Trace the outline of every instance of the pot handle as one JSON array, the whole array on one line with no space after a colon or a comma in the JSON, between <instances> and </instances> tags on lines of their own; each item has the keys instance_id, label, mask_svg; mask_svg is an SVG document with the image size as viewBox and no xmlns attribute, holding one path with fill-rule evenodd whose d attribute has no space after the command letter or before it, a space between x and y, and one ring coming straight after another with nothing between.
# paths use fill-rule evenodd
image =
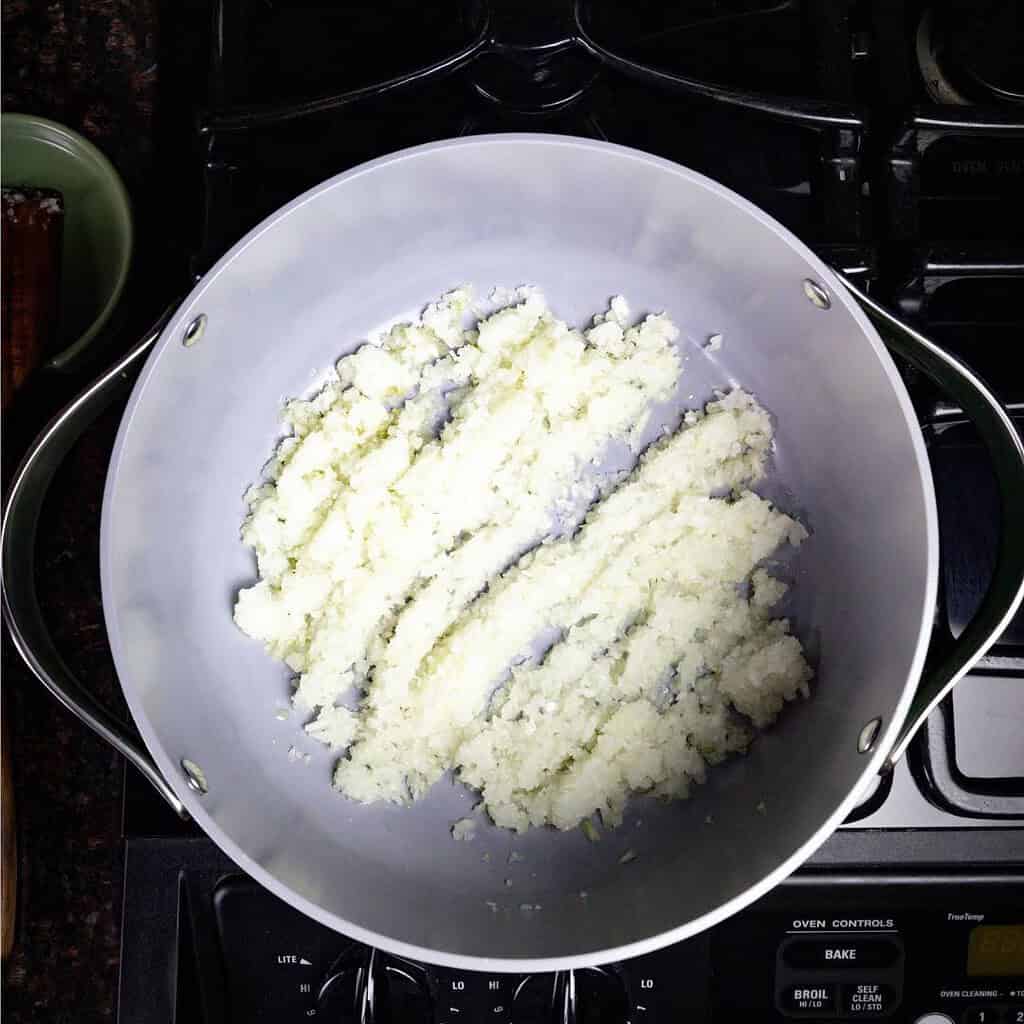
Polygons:
<instances>
[{"instance_id":1,"label":"pot handle","mask_svg":"<svg viewBox=\"0 0 1024 1024\"><path fill-rule=\"evenodd\" d=\"M1024 444L998 398L970 368L910 327L839 274L840 279L865 312L891 351L926 375L956 401L973 423L988 450L1000 489L1002 525L996 568L980 608L958 638L931 653L902 728L886 760L889 768L900 758L933 709L984 654L1008 626L1024 597Z\"/></svg>"},{"instance_id":2,"label":"pot handle","mask_svg":"<svg viewBox=\"0 0 1024 1024\"><path fill-rule=\"evenodd\" d=\"M133 727L106 709L74 676L56 649L39 607L35 582L35 540L39 514L52 479L72 445L114 398L129 389L178 303L168 308L139 342L113 366L76 397L39 433L18 469L9 490L0 535L2 551L2 611L16 649L37 679L69 710L135 766L182 819L187 819L189 814L160 771Z\"/></svg>"}]
</instances>

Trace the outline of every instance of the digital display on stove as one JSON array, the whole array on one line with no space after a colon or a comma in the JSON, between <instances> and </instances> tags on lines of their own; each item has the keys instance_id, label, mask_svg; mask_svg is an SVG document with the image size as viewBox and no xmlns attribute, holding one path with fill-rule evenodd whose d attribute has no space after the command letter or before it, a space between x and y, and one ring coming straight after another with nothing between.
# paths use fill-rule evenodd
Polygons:
<instances>
[{"instance_id":1,"label":"digital display on stove","mask_svg":"<svg viewBox=\"0 0 1024 1024\"><path fill-rule=\"evenodd\" d=\"M967 974L971 976L997 976L1024 975L1024 925L1001 925L981 925L974 928L970 934L968 947Z\"/></svg>"}]
</instances>

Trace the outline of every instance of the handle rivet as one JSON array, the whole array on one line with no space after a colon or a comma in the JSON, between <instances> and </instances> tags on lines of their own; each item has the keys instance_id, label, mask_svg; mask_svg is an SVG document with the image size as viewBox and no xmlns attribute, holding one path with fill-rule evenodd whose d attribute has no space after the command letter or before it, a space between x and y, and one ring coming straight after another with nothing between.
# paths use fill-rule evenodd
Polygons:
<instances>
[{"instance_id":1,"label":"handle rivet","mask_svg":"<svg viewBox=\"0 0 1024 1024\"><path fill-rule=\"evenodd\" d=\"M200 767L194 762L186 758L182 758L180 764L186 776L187 784L189 788L198 793L204 796L208 791L208 784L204 773Z\"/></svg>"},{"instance_id":2,"label":"handle rivet","mask_svg":"<svg viewBox=\"0 0 1024 1024\"><path fill-rule=\"evenodd\" d=\"M832 302L831 297L826 288L814 280L806 277L803 281L803 289L805 296L811 304L820 309L825 310L830 309Z\"/></svg>"},{"instance_id":3,"label":"handle rivet","mask_svg":"<svg viewBox=\"0 0 1024 1024\"><path fill-rule=\"evenodd\" d=\"M868 722L863 728L859 735L857 747L858 751L863 754L872 751L880 731L882 721L881 717L876 717Z\"/></svg>"},{"instance_id":4,"label":"handle rivet","mask_svg":"<svg viewBox=\"0 0 1024 1024\"><path fill-rule=\"evenodd\" d=\"M206 314L200 314L193 319L185 329L182 339L182 343L186 348L191 347L201 340L206 328L208 318Z\"/></svg>"}]
</instances>

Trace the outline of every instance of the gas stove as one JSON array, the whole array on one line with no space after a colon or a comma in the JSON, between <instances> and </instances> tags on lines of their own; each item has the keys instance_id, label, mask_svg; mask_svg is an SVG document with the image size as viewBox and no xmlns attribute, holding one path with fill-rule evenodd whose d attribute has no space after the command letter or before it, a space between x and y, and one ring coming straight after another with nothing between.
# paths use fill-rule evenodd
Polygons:
<instances>
[{"instance_id":1,"label":"gas stove","mask_svg":"<svg viewBox=\"0 0 1024 1024\"><path fill-rule=\"evenodd\" d=\"M530 130L596 137L650 151L712 176L764 208L825 257L989 379L1019 422L1024 423L1024 376L1013 373L1024 322L1024 226L1019 199L1024 181L1024 84L1020 8L1011 0L697 0L676 4L485 0L443 4L390 0L364 6L258 0L191 0L163 16L161 80L179 99L162 117L161 160L181 186L167 199L167 224L194 280L258 220L308 187L365 160L410 145L463 134ZM867 1018L935 1024L1024 1020L1024 615L1019 615L989 654L933 715L897 769L870 789L853 815L794 877L756 904L702 936L630 962L558 975L483 975L425 966L364 947L298 914L247 878L196 829L175 819L128 767L123 824L126 848L119 1020L124 1024L328 1021L390 1022L608 1022L848 1020ZM943 556L935 646L958 634L979 603L994 561L999 513L995 485L977 438L962 413L909 369L904 372L929 445L939 502Z\"/></svg>"}]
</instances>

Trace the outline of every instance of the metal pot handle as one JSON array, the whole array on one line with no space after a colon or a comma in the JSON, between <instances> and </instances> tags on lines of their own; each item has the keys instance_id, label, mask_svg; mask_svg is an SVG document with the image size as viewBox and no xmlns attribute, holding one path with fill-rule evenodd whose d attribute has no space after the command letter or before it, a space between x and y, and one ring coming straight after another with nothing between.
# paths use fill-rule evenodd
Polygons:
<instances>
[{"instance_id":1,"label":"metal pot handle","mask_svg":"<svg viewBox=\"0 0 1024 1024\"><path fill-rule=\"evenodd\" d=\"M10 487L0 535L2 561L2 611L16 649L37 679L67 708L136 767L181 818L188 819L188 813L153 761L134 728L109 711L77 680L58 653L40 610L35 585L35 540L39 514L52 479L72 445L108 405L131 386L149 353L176 307L176 302L127 354L75 398L40 432L20 465Z\"/></svg>"},{"instance_id":2,"label":"metal pot handle","mask_svg":"<svg viewBox=\"0 0 1024 1024\"><path fill-rule=\"evenodd\" d=\"M893 315L839 273L840 279L879 331L888 348L925 374L957 402L976 428L989 453L1000 489L1002 525L999 550L995 570L983 602L958 639L932 652L899 735L885 763L891 767L902 755L931 712L1002 634L1024 598L1024 444L999 400L970 368Z\"/></svg>"}]
</instances>

